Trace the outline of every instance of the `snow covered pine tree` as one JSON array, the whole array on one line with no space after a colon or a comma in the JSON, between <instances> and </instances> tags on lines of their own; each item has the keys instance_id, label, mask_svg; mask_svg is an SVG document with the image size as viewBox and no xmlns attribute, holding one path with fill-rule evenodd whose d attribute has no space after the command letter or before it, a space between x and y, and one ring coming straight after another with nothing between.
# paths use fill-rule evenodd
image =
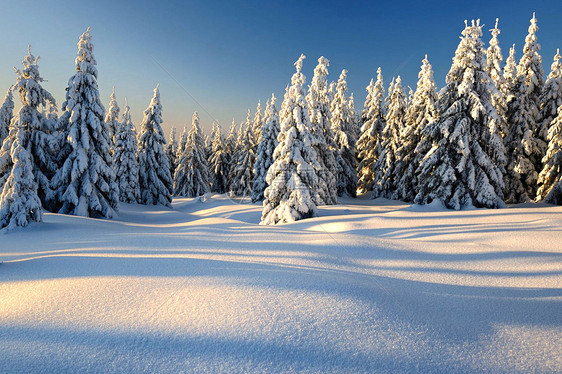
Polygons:
<instances>
[{"instance_id":1,"label":"snow covered pine tree","mask_svg":"<svg viewBox=\"0 0 562 374\"><path fill-rule=\"evenodd\" d=\"M558 115L551 123L548 133L549 146L546 154L543 159L544 167L539 176L538 181L539 187L537 195L537 200L543 200L550 204L562 205L562 104L558 109Z\"/></svg>"},{"instance_id":2,"label":"snow covered pine tree","mask_svg":"<svg viewBox=\"0 0 562 374\"><path fill-rule=\"evenodd\" d=\"M10 124L13 117L14 104L13 97L13 86L8 89L2 105L0 109L0 148L6 136L8 136Z\"/></svg>"},{"instance_id":3,"label":"snow covered pine tree","mask_svg":"<svg viewBox=\"0 0 562 374\"><path fill-rule=\"evenodd\" d=\"M305 56L301 54L300 58L295 62L296 72L292 77L290 87L285 96L280 115L281 128L278 138L279 142L274 152L274 162L269 169L266 180L269 185L264 192L265 199L263 205L262 218L260 224L271 224L286 223L316 216L317 210L314 197L318 178L315 172L318 168L317 156L313 146L314 140L309 130L310 126L305 95L305 78L301 71Z\"/></svg>"},{"instance_id":4,"label":"snow covered pine tree","mask_svg":"<svg viewBox=\"0 0 562 374\"><path fill-rule=\"evenodd\" d=\"M128 203L134 203L138 202L140 196L139 177L139 166L137 156L137 135L131 119L130 110L126 100L123 116L123 121L121 125L116 126L117 132L115 135L115 145L113 157L115 171L119 188L119 195L120 201Z\"/></svg>"},{"instance_id":5,"label":"snow covered pine tree","mask_svg":"<svg viewBox=\"0 0 562 374\"><path fill-rule=\"evenodd\" d=\"M255 149L256 149L250 110L249 109L245 124L241 126L234 155L232 161L230 193L232 197L251 197L253 176L253 171L255 160Z\"/></svg>"}]
</instances>

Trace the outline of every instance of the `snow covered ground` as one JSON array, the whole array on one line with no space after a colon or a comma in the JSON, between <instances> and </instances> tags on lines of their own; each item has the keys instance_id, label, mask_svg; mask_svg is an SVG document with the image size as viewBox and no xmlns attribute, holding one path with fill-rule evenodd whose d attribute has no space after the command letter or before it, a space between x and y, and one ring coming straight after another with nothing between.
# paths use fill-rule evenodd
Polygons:
<instances>
[{"instance_id":1,"label":"snow covered ground","mask_svg":"<svg viewBox=\"0 0 562 374\"><path fill-rule=\"evenodd\" d=\"M562 207L532 204L499 210L448 211L435 207L420 207L387 200L347 199L342 205L319 208L320 217L282 226L259 226L261 206L233 202L220 194L201 199L174 199L174 209L123 204L116 220L99 220L46 213L44 222L0 236L0 367L0 372L163 373L191 372L256 373L283 372L353 373L396 372L495 372L499 373L562 372Z\"/></svg>"}]
</instances>

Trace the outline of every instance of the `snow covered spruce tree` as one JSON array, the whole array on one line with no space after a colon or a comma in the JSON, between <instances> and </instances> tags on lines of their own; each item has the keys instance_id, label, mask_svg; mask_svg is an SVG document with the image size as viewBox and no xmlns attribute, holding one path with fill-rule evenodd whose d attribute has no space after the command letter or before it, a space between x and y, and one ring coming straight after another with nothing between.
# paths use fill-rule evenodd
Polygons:
<instances>
[{"instance_id":1,"label":"snow covered spruce tree","mask_svg":"<svg viewBox=\"0 0 562 374\"><path fill-rule=\"evenodd\" d=\"M362 117L361 135L357 143L357 150L359 162L358 169L358 182L357 189L359 193L364 193L373 191L375 178L374 171L374 166L380 157L381 147L381 138L382 132L386 125L384 113L384 96L385 92L381 68L377 68L377 79L375 84L371 79L371 83L367 88L368 93Z\"/></svg>"},{"instance_id":2,"label":"snow covered spruce tree","mask_svg":"<svg viewBox=\"0 0 562 374\"><path fill-rule=\"evenodd\" d=\"M254 136L250 110L249 109L246 121L240 129L235 152L232 161L232 166L230 178L231 183L230 188L230 195L234 197L250 197L252 193L253 174L255 159L255 140Z\"/></svg>"},{"instance_id":3,"label":"snow covered spruce tree","mask_svg":"<svg viewBox=\"0 0 562 374\"><path fill-rule=\"evenodd\" d=\"M33 173L33 163L30 155L26 148L30 141L30 132L24 128L30 124L28 121L20 121L16 120L12 129L14 134L13 141L4 142L4 146L10 145L10 154L12 166L6 180L1 189L0 200L0 229L5 228L12 229L19 226L22 227L27 225L32 222L38 222L42 220L41 203L37 194L37 185Z\"/></svg>"},{"instance_id":4,"label":"snow covered spruce tree","mask_svg":"<svg viewBox=\"0 0 562 374\"><path fill-rule=\"evenodd\" d=\"M173 181L170 172L169 160L164 151L163 147L166 142L164 134L161 125L162 121L162 108L158 86L154 90L154 94L148 107L144 112L144 117L140 127L140 135L138 141L138 150L140 197L139 203L147 205L163 205L171 208Z\"/></svg>"},{"instance_id":5,"label":"snow covered spruce tree","mask_svg":"<svg viewBox=\"0 0 562 374\"><path fill-rule=\"evenodd\" d=\"M115 141L115 137L119 129L120 124L119 121L119 115L120 109L117 102L115 94L115 87L113 87L112 92L110 96L110 101L108 110L106 114L105 121L108 127L110 140L111 140L110 149L112 155L114 151Z\"/></svg>"},{"instance_id":6,"label":"snow covered spruce tree","mask_svg":"<svg viewBox=\"0 0 562 374\"><path fill-rule=\"evenodd\" d=\"M338 164L338 196L348 195L354 197L356 196L357 185L356 158L355 153L356 153L355 114L350 110L349 103L349 99L347 95L347 84L346 79L348 71L344 69L339 78L336 88L336 92L331 104L331 110L332 122L331 127L333 132L336 145L336 160Z\"/></svg>"},{"instance_id":7,"label":"snow covered spruce tree","mask_svg":"<svg viewBox=\"0 0 562 374\"><path fill-rule=\"evenodd\" d=\"M541 161L536 159L542 154L541 149L544 147L541 140L537 139L534 134L535 118L533 111L533 106L527 94L527 87L525 83L525 76L517 74L517 67L515 61L515 47L513 46L507 59L504 71L505 82L504 95L506 96L507 106L506 118L508 127L504 143L506 150L507 160L506 171L504 176L505 192L504 200L508 203L520 203L530 201L536 194L536 184L539 171L535 166Z\"/></svg>"},{"instance_id":8,"label":"snow covered spruce tree","mask_svg":"<svg viewBox=\"0 0 562 374\"><path fill-rule=\"evenodd\" d=\"M336 161L335 153L337 148L332 130L330 125L331 121L330 102L328 94L328 85L327 80L329 60L322 56L318 60L318 64L314 70L314 74L306 97L310 122L310 131L312 135L316 139L314 146L318 159L319 168L316 172L318 177L317 193L318 201L314 201L316 205L332 205L337 203L338 171L338 165Z\"/></svg>"},{"instance_id":9,"label":"snow covered spruce tree","mask_svg":"<svg viewBox=\"0 0 562 374\"><path fill-rule=\"evenodd\" d=\"M172 176L175 171L176 165L176 156L178 152L178 143L176 135L176 129L174 126L171 130L169 140L165 147L165 152L168 157L170 168L170 173Z\"/></svg>"},{"instance_id":10,"label":"snow covered spruce tree","mask_svg":"<svg viewBox=\"0 0 562 374\"><path fill-rule=\"evenodd\" d=\"M13 97L13 86L8 89L5 97L1 107L0 108L0 148L3 141L8 136L10 124L13 117L14 104Z\"/></svg>"},{"instance_id":11,"label":"snow covered spruce tree","mask_svg":"<svg viewBox=\"0 0 562 374\"><path fill-rule=\"evenodd\" d=\"M14 165L14 160L11 152L15 149L13 144L18 138L18 131L26 132L19 140L19 146L24 147L31 161L33 177L37 186L37 193L44 207L49 208L47 200L51 201L53 195L48 182L57 169L55 153L58 149L58 143L53 135L56 123L45 116L45 109L56 105L54 97L41 86L42 78L39 73L37 62L39 58L32 55L29 48L28 52L23 61L23 70L16 70L17 80L12 89L18 93L22 105L15 117L12 118L8 135L4 140L0 149L0 186L2 186L11 172ZM4 114L6 118L10 116L8 107L14 104L7 102Z\"/></svg>"},{"instance_id":12,"label":"snow covered spruce tree","mask_svg":"<svg viewBox=\"0 0 562 374\"><path fill-rule=\"evenodd\" d=\"M540 101L541 101L540 123L538 131L538 137L548 145L548 132L552 121L557 115L557 110L562 104L562 69L561 56L558 49L557 52L553 59L550 72L544 86Z\"/></svg>"},{"instance_id":13,"label":"snow covered spruce tree","mask_svg":"<svg viewBox=\"0 0 562 374\"><path fill-rule=\"evenodd\" d=\"M539 29L537 25L537 20L534 13L530 24L526 38L522 56L517 67L517 74L524 77L524 82L529 102L529 110L533 120L529 123L529 127L533 132L533 136L537 139L536 146L535 155L530 158L534 163L535 169L538 174L542 168L541 160L545 153L547 145L544 138L548 130L548 126L542 130L540 120L541 97L544 87L544 71L542 67L542 58L540 54L540 45L537 41L536 33ZM532 198L537 190L535 186L530 197Z\"/></svg>"},{"instance_id":14,"label":"snow covered spruce tree","mask_svg":"<svg viewBox=\"0 0 562 374\"><path fill-rule=\"evenodd\" d=\"M261 101L258 101L258 102L256 110L252 124L253 127L254 141L256 148L261 140L261 135L262 127L264 123L264 118L262 114L262 110Z\"/></svg>"},{"instance_id":15,"label":"snow covered spruce tree","mask_svg":"<svg viewBox=\"0 0 562 374\"><path fill-rule=\"evenodd\" d=\"M397 179L397 197L408 202L413 201L417 193L417 184L416 171L422 158L430 149L432 145L426 143L422 145L421 141L422 133L425 127L436 119L437 115L436 103L438 98L436 86L434 80L432 67L428 60L426 55L422 62L421 70L418 75L417 87L406 113L405 126L401 136L400 146L397 150L397 162L395 174Z\"/></svg>"},{"instance_id":16,"label":"snow covered spruce tree","mask_svg":"<svg viewBox=\"0 0 562 374\"><path fill-rule=\"evenodd\" d=\"M500 33L498 26L499 19L496 19L495 28L490 30L492 37L489 43L489 46L486 52L486 71L494 83L497 89L492 91L492 104L496 110L500 119L500 132L503 138L507 135L507 126L505 117L506 117L507 106L504 95L502 93L505 84L505 80L502 73L501 65L503 61L503 57L499 43L498 37Z\"/></svg>"},{"instance_id":17,"label":"snow covered spruce tree","mask_svg":"<svg viewBox=\"0 0 562 374\"><path fill-rule=\"evenodd\" d=\"M252 202L260 201L264 199L264 192L267 186L266 178L269 167L273 164L273 157L274 151L277 146L278 142L277 138L280 130L279 115L275 106L276 98L273 93L271 99L267 101L264 117L264 124L261 133L261 140L257 147L256 160L254 166L254 177L252 187Z\"/></svg>"},{"instance_id":18,"label":"snow covered spruce tree","mask_svg":"<svg viewBox=\"0 0 562 374\"><path fill-rule=\"evenodd\" d=\"M383 197L391 199L398 199L400 196L397 187L397 181L401 174L402 170L397 170L398 163L397 152L401 144L401 132L405 127L407 104L406 94L402 85L400 75L395 80L389 92L388 109L385 117L386 121L386 125L382 132L380 157L374 167L375 173L373 192L373 197Z\"/></svg>"},{"instance_id":19,"label":"snow covered spruce tree","mask_svg":"<svg viewBox=\"0 0 562 374\"><path fill-rule=\"evenodd\" d=\"M263 205L262 218L260 224L271 224L286 223L312 217L317 215L317 210L313 196L316 192L317 178L316 171L318 167L317 157L314 147L314 139L309 130L310 126L307 110L305 86L305 77L301 71L305 56L301 54L300 58L295 62L296 72L292 77L290 87L285 96L280 115L281 128L278 138L279 143L275 149L273 156L275 161L268 170L266 181L268 185L264 193L265 199Z\"/></svg>"},{"instance_id":20,"label":"snow covered spruce tree","mask_svg":"<svg viewBox=\"0 0 562 374\"><path fill-rule=\"evenodd\" d=\"M496 111L491 102L491 90L497 89L486 72L486 64L483 44L481 40L482 31L479 21L469 24L466 23L449 72L446 78L446 87L442 90L437 105L439 118L425 127L422 142L427 142L433 145L422 160L418 170L419 191L415 199L417 204L426 204L439 199L447 208L460 209L466 206L496 208L503 207L503 175L504 149L498 129L499 119Z\"/></svg>"},{"instance_id":21,"label":"snow covered spruce tree","mask_svg":"<svg viewBox=\"0 0 562 374\"><path fill-rule=\"evenodd\" d=\"M552 204L562 205L562 104L558 109L558 115L551 123L548 133L547 139L549 140L549 145L545 157L543 158L544 166L539 176L538 181L539 186L536 199L545 201Z\"/></svg>"},{"instance_id":22,"label":"snow covered spruce tree","mask_svg":"<svg viewBox=\"0 0 562 374\"><path fill-rule=\"evenodd\" d=\"M102 217L111 218L117 213L119 201L119 193L110 153L110 146L111 142L108 127L104 120L105 110L101 102L97 82L98 73L91 40L90 27L82 34L78 43L78 51L76 61L76 74L70 78L66 94L66 99L62 106L63 110L60 120L60 125L65 135L67 147L62 148L69 153L64 154L62 166L51 180L56 200L60 207L59 213L91 217Z\"/></svg>"},{"instance_id":23,"label":"snow covered spruce tree","mask_svg":"<svg viewBox=\"0 0 562 374\"><path fill-rule=\"evenodd\" d=\"M174 177L174 192L175 196L194 197L200 196L206 193L210 192L210 187L209 166L206 158L204 141L202 132L199 125L199 117L197 112L194 112L192 119L192 126L187 136L186 144L178 161Z\"/></svg>"},{"instance_id":24,"label":"snow covered spruce tree","mask_svg":"<svg viewBox=\"0 0 562 374\"><path fill-rule=\"evenodd\" d=\"M226 183L224 192L230 192L230 188L232 183L232 175L234 166L233 163L236 151L237 129L237 125L233 117L229 130L229 132L224 142L224 152L226 160L229 160L225 166Z\"/></svg>"},{"instance_id":25,"label":"snow covered spruce tree","mask_svg":"<svg viewBox=\"0 0 562 374\"><path fill-rule=\"evenodd\" d=\"M212 176L211 185L211 191L216 192L221 194L227 192L228 180L228 165L230 160L226 150L225 140L222 134L221 128L219 124L218 124L213 128L212 137L212 145L211 143L212 152L209 164Z\"/></svg>"},{"instance_id":26,"label":"snow covered spruce tree","mask_svg":"<svg viewBox=\"0 0 562 374\"><path fill-rule=\"evenodd\" d=\"M130 108L126 102L124 112L122 118L122 123L115 127L117 131L115 135L115 144L113 156L113 164L119 189L119 197L120 201L128 203L134 203L138 202L140 196L139 177L139 166L137 156L137 135L131 119Z\"/></svg>"}]
</instances>

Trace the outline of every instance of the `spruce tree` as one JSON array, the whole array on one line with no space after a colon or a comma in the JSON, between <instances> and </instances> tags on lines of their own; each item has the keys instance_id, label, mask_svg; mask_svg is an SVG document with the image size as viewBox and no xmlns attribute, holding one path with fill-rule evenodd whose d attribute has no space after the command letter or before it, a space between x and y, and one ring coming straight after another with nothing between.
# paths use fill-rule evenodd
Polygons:
<instances>
[{"instance_id":1,"label":"spruce tree","mask_svg":"<svg viewBox=\"0 0 562 374\"><path fill-rule=\"evenodd\" d=\"M401 135L401 144L397 150L397 160L396 171L398 198L408 202L413 201L418 190L416 172L422 157L430 150L432 144L421 144L422 133L425 127L436 119L437 115L436 103L438 98L436 85L434 81L432 67L428 60L426 55L422 62L421 69L418 76L417 88L412 98L406 114L405 125L404 130Z\"/></svg>"},{"instance_id":2,"label":"spruce tree","mask_svg":"<svg viewBox=\"0 0 562 374\"><path fill-rule=\"evenodd\" d=\"M115 127L118 131L115 135L115 146L113 156L113 163L117 179L117 183L119 187L119 197L120 201L128 203L134 203L138 202L140 197L139 176L139 166L137 156L137 135L131 119L130 108L126 102L124 112L122 116L122 123Z\"/></svg>"},{"instance_id":3,"label":"spruce tree","mask_svg":"<svg viewBox=\"0 0 562 374\"><path fill-rule=\"evenodd\" d=\"M266 178L269 167L273 164L273 157L274 151L277 146L278 142L277 138L280 130L279 115L275 106L276 98L272 93L271 99L267 101L264 118L264 123L261 134L261 140L257 148L256 159L254 166L254 177L252 187L252 202L260 201L264 199L264 192L267 186Z\"/></svg>"},{"instance_id":4,"label":"spruce tree","mask_svg":"<svg viewBox=\"0 0 562 374\"><path fill-rule=\"evenodd\" d=\"M91 41L90 28L80 36L76 61L76 74L70 78L66 95L66 99L62 106L63 112L60 120L62 130L65 134L66 144L70 146L63 148L70 152L65 155L62 168L58 170L52 181L53 188L56 194L56 200L60 206L59 213L91 217L99 217L112 218L116 213L119 205L119 193L110 153L110 146L111 142L108 127L104 120L105 110L101 102L97 82L98 74Z\"/></svg>"},{"instance_id":5,"label":"spruce tree","mask_svg":"<svg viewBox=\"0 0 562 374\"><path fill-rule=\"evenodd\" d=\"M170 176L171 174L172 176L175 171L176 165L176 156L178 152L178 142L176 136L176 128L172 127L170 134L169 140L165 147L165 152L168 157L170 168Z\"/></svg>"},{"instance_id":6,"label":"spruce tree","mask_svg":"<svg viewBox=\"0 0 562 374\"><path fill-rule=\"evenodd\" d=\"M209 162L212 177L211 184L211 191L222 194L227 191L228 181L228 166L229 160L226 148L225 140L222 134L221 127L217 123L212 132L212 153Z\"/></svg>"},{"instance_id":7,"label":"spruce tree","mask_svg":"<svg viewBox=\"0 0 562 374\"><path fill-rule=\"evenodd\" d=\"M162 108L158 86L154 90L154 94L148 107L144 112L144 117L140 127L140 136L138 142L138 149L140 197L139 203L147 205L163 205L171 208L173 182L170 172L169 160L165 153L163 148L166 142L164 134L161 125L162 121Z\"/></svg>"},{"instance_id":8,"label":"spruce tree","mask_svg":"<svg viewBox=\"0 0 562 374\"><path fill-rule=\"evenodd\" d=\"M255 114L254 113L253 125L254 141L256 146L256 148L260 141L261 141L261 137L262 127L264 123L264 119L262 113L261 101L258 101L258 102Z\"/></svg>"},{"instance_id":9,"label":"spruce tree","mask_svg":"<svg viewBox=\"0 0 562 374\"><path fill-rule=\"evenodd\" d=\"M356 144L355 115L351 110L347 93L347 70L344 69L339 77L334 98L331 103L331 110L332 122L331 127L334 135L336 146L336 160L338 164L338 196L348 195L352 197L356 197L357 184L356 161Z\"/></svg>"},{"instance_id":10,"label":"spruce tree","mask_svg":"<svg viewBox=\"0 0 562 374\"><path fill-rule=\"evenodd\" d=\"M551 123L547 137L549 144L545 157L543 159L544 167L539 175L538 182L539 186L536 199L545 201L552 204L562 205L562 104L558 109L558 115Z\"/></svg>"},{"instance_id":11,"label":"spruce tree","mask_svg":"<svg viewBox=\"0 0 562 374\"><path fill-rule=\"evenodd\" d=\"M540 124L538 128L538 138L548 144L548 132L552 121L557 115L557 110L562 104L562 69L561 56L558 49L557 52L553 59L550 72L544 86L540 101L541 101Z\"/></svg>"},{"instance_id":12,"label":"spruce tree","mask_svg":"<svg viewBox=\"0 0 562 374\"><path fill-rule=\"evenodd\" d=\"M13 116L14 105L13 96L13 86L8 89L2 105L0 108L0 148L3 141L8 136L10 124L12 120Z\"/></svg>"},{"instance_id":13,"label":"spruce tree","mask_svg":"<svg viewBox=\"0 0 562 374\"><path fill-rule=\"evenodd\" d=\"M235 152L232 161L230 193L232 197L251 197L252 189L253 171L255 160L255 140L254 136L250 110L249 109L245 124L240 129Z\"/></svg>"},{"instance_id":14,"label":"spruce tree","mask_svg":"<svg viewBox=\"0 0 562 374\"><path fill-rule=\"evenodd\" d=\"M236 149L237 125L233 117L233 119L230 126L228 135L225 140L224 145L224 152L227 163L225 169L225 173L227 180L225 187L225 192L229 192L232 182L232 177L234 166L232 163L234 159Z\"/></svg>"},{"instance_id":15,"label":"spruce tree","mask_svg":"<svg viewBox=\"0 0 562 374\"><path fill-rule=\"evenodd\" d=\"M310 126L305 95L305 78L301 71L305 56L301 55L295 64L297 72L292 76L291 85L285 96L280 115L280 133L278 138L279 142L274 152L274 162L269 169L266 180L269 187L265 189L262 217L260 224L273 224L293 222L298 220L316 216L317 212L314 196L317 182L317 156L313 146L315 141L309 130Z\"/></svg>"},{"instance_id":16,"label":"spruce tree","mask_svg":"<svg viewBox=\"0 0 562 374\"><path fill-rule=\"evenodd\" d=\"M110 141L111 139L110 151L112 155L114 151L115 141L115 137L119 129L120 124L119 121L119 115L120 109L117 102L115 94L115 87L113 87L112 92L110 96L110 101L108 110L106 114L105 121L108 127L109 131Z\"/></svg>"},{"instance_id":17,"label":"spruce tree","mask_svg":"<svg viewBox=\"0 0 562 374\"><path fill-rule=\"evenodd\" d=\"M194 197L200 196L206 193L210 192L210 186L209 167L206 156L203 135L199 125L199 117L197 112L194 112L192 119L192 126L187 136L186 144L179 159L174 176L174 192L175 196Z\"/></svg>"},{"instance_id":18,"label":"spruce tree","mask_svg":"<svg viewBox=\"0 0 562 374\"><path fill-rule=\"evenodd\" d=\"M504 150L498 126L500 120L491 102L491 90L497 89L486 72L485 55L481 38L482 32L479 20L470 24L466 23L449 72L446 78L446 87L442 90L437 105L439 115L437 121L431 123L424 128L422 141L434 144L422 160L418 170L419 191L415 199L417 204L426 204L439 199L447 208L460 209L466 206L496 208L503 207L503 174Z\"/></svg>"},{"instance_id":19,"label":"spruce tree","mask_svg":"<svg viewBox=\"0 0 562 374\"><path fill-rule=\"evenodd\" d=\"M486 52L486 71L494 83L497 89L492 92L492 104L496 110L500 119L500 132L503 137L507 136L507 128L506 117L507 105L505 97L501 92L505 85L505 79L502 73L501 66L503 58L498 38L500 31L498 28L499 19L496 19L495 28L490 30L492 37L489 43L489 46Z\"/></svg>"},{"instance_id":20,"label":"spruce tree","mask_svg":"<svg viewBox=\"0 0 562 374\"><path fill-rule=\"evenodd\" d=\"M357 149L359 162L358 169L358 184L357 189L359 193L365 193L373 191L375 177L374 170L374 166L380 157L381 147L381 138L382 132L386 125L384 114L384 84L380 66L377 70L377 78L376 83L370 84L367 88L368 93L362 117L361 135L357 143Z\"/></svg>"},{"instance_id":21,"label":"spruce tree","mask_svg":"<svg viewBox=\"0 0 562 374\"><path fill-rule=\"evenodd\" d=\"M375 180L373 192L373 197L385 197L391 199L396 199L400 198L397 183L399 176L396 169L399 163L397 152L402 140L400 136L401 132L405 127L407 104L407 100L405 92L401 82L401 78L399 75L394 82L389 92L388 109L385 117L386 125L382 133L380 157L374 167L375 171Z\"/></svg>"},{"instance_id":22,"label":"spruce tree","mask_svg":"<svg viewBox=\"0 0 562 374\"><path fill-rule=\"evenodd\" d=\"M312 136L316 138L316 142L314 146L318 159L319 169L316 171L318 176L317 194L318 200L314 202L317 205L332 205L337 203L337 194L338 166L335 155L336 151L336 145L330 124L331 120L330 101L328 94L328 85L327 80L329 60L322 56L318 60L318 64L314 70L314 74L306 97L311 128L310 129Z\"/></svg>"}]
</instances>

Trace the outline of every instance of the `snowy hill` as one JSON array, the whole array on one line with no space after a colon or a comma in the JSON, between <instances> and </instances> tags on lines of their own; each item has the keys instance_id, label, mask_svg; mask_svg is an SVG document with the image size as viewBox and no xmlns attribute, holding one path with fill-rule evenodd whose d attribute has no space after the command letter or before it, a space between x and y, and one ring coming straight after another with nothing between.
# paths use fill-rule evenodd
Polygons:
<instances>
[{"instance_id":1,"label":"snowy hill","mask_svg":"<svg viewBox=\"0 0 562 374\"><path fill-rule=\"evenodd\" d=\"M244 373L295 372L331 373L418 372L492 372L496 373L562 372L562 207L531 204L496 210L449 211L433 206L419 207L388 200L343 199L343 205L319 207L319 217L281 226L259 226L261 205L241 204L217 194L203 198L174 200L172 209L122 204L118 219L102 220L45 213L44 222L0 236L0 371L6 373L26 372L173 373L181 372Z\"/></svg>"}]
</instances>

